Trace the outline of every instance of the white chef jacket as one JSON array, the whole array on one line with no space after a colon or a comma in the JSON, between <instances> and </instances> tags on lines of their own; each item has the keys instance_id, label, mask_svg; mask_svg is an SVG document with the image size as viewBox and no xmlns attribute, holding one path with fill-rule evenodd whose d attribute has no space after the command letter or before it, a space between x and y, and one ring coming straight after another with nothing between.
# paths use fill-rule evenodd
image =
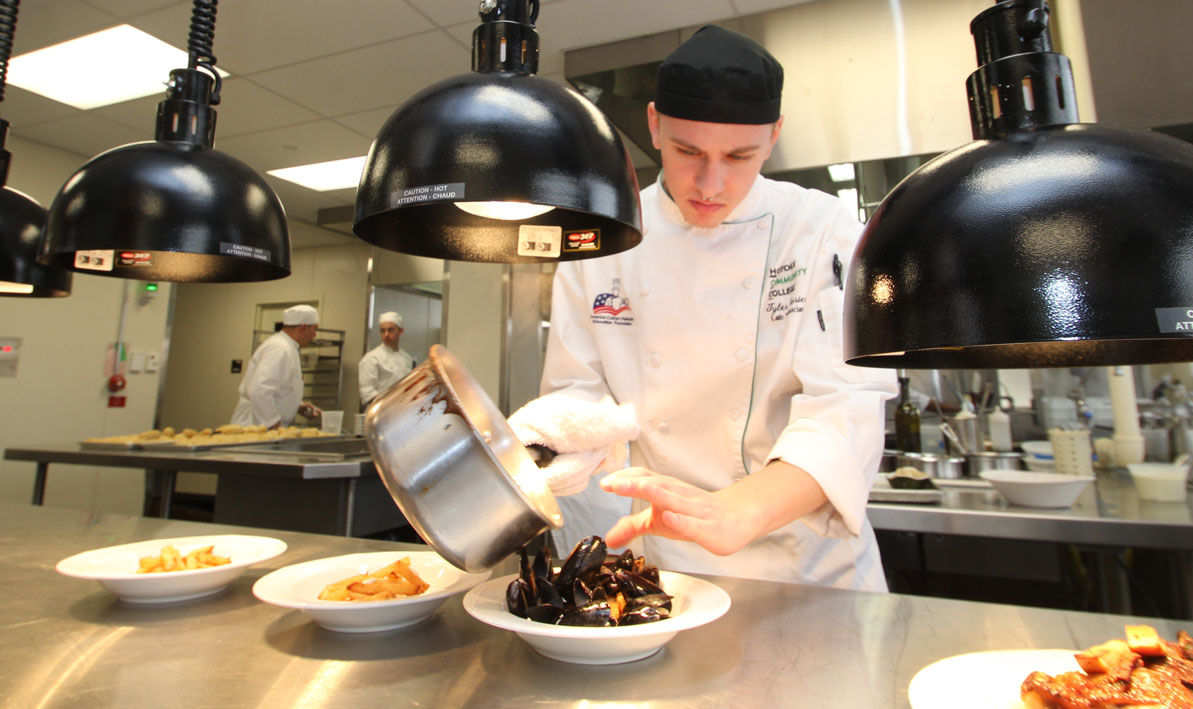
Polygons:
<instances>
[{"instance_id":1,"label":"white chef jacket","mask_svg":"<svg viewBox=\"0 0 1193 709\"><path fill-rule=\"evenodd\" d=\"M358 378L361 404L364 405L369 403L380 394L384 392L412 370L414 365L413 357L403 349L394 350L383 343L367 352L360 361L358 369Z\"/></svg>"},{"instance_id":2,"label":"white chef jacket","mask_svg":"<svg viewBox=\"0 0 1193 709\"><path fill-rule=\"evenodd\" d=\"M731 556L717 556L694 544L648 535L634 541L635 550L665 569L871 590L887 589L874 534L866 516L866 504L884 444L884 402L898 393L893 370L852 367L843 363L842 338L843 283L861 228L850 207L828 194L760 177L723 225L710 228L691 227L658 182L642 191L644 239L640 246L610 257L560 263L554 281L552 317L542 388L595 400L604 395L635 406L642 432L630 451L630 462L715 491L779 458L810 473L830 500L822 508L757 540ZM566 496L560 499L566 521L576 505ZM580 535L605 533L604 527L584 530ZM592 482L587 493L605 496ZM647 503L634 500L635 511Z\"/></svg>"},{"instance_id":3,"label":"white chef jacket","mask_svg":"<svg viewBox=\"0 0 1193 709\"><path fill-rule=\"evenodd\" d=\"M303 384L298 342L284 332L280 331L275 333L258 346L247 365L239 390L239 400L232 417L231 423L242 425L263 425L270 427L279 423L284 426L291 425L302 402Z\"/></svg>"}]
</instances>

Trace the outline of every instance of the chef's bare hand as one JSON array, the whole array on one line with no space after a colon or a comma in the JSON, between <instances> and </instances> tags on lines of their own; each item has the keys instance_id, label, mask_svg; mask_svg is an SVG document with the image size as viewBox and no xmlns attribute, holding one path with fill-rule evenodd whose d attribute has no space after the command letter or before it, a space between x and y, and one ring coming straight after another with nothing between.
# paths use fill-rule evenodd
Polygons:
<instances>
[{"instance_id":1,"label":"chef's bare hand","mask_svg":"<svg viewBox=\"0 0 1193 709\"><path fill-rule=\"evenodd\" d=\"M304 402L298 406L297 413L308 419L312 419L322 414L322 410L316 407L312 404L308 402Z\"/></svg>"},{"instance_id":2,"label":"chef's bare hand","mask_svg":"<svg viewBox=\"0 0 1193 709\"><path fill-rule=\"evenodd\" d=\"M606 543L613 548L625 546L637 536L650 534L697 543L712 553L720 555L732 554L759 537L803 517L829 503L825 492L810 474L798 467L779 460L773 460L759 470L720 490L710 492L645 468L627 468L608 475L599 482L603 490L623 496L638 498L650 503L650 508L620 519L606 535Z\"/></svg>"},{"instance_id":3,"label":"chef's bare hand","mask_svg":"<svg viewBox=\"0 0 1193 709\"><path fill-rule=\"evenodd\" d=\"M710 492L671 477L640 467L630 467L611 473L599 482L603 490L622 496L643 499L651 504L648 509L621 518L607 533L605 539L610 548L624 547L639 535L652 534L672 539L695 542L714 554L727 555L739 550L761 533L757 518L741 505L727 498L721 491Z\"/></svg>"}]
</instances>

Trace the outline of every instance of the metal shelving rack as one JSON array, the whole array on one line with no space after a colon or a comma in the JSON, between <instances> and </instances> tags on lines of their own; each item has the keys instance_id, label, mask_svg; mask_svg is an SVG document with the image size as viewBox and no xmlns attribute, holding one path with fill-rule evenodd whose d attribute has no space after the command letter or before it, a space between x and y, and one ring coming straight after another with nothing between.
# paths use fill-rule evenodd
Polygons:
<instances>
[{"instance_id":1,"label":"metal shelving rack","mask_svg":"<svg viewBox=\"0 0 1193 709\"><path fill-rule=\"evenodd\" d=\"M308 401L321 409L340 410L343 364L342 360L345 331L320 328L311 344L300 349L304 387L303 401ZM253 334L253 350L274 333L266 330L255 330Z\"/></svg>"}]
</instances>

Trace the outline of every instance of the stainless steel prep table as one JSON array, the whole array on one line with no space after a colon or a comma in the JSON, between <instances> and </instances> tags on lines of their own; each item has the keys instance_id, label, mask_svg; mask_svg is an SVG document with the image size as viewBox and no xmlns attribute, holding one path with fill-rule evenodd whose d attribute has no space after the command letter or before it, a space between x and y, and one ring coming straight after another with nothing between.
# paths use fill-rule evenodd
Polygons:
<instances>
[{"instance_id":1,"label":"stainless steel prep table","mask_svg":"<svg viewBox=\"0 0 1193 709\"><path fill-rule=\"evenodd\" d=\"M1126 470L1110 469L1098 473L1096 482L1085 490L1072 507L1063 509L1044 509L1015 506L981 481L938 481L944 494L940 504L910 504L872 503L868 504L868 516L875 529L898 531L1119 546L1133 546L1163 549L1193 550L1193 498L1183 504L1141 501Z\"/></svg>"},{"instance_id":2,"label":"stainless steel prep table","mask_svg":"<svg viewBox=\"0 0 1193 709\"><path fill-rule=\"evenodd\" d=\"M1007 564L1025 564L1023 541L1079 545L1090 552L1091 572L1101 581L1101 607L1116 612L1127 612L1131 605L1131 580L1120 562L1123 549L1155 549L1167 552L1172 571L1172 585L1152 593L1168 593L1175 615L1193 618L1193 599L1189 599L1189 589L1193 589L1193 497L1181 504L1141 501L1126 469L1116 468L1098 471L1095 483L1087 488L1069 509L1042 509L1011 505L996 491L980 480L938 481L944 496L939 504L913 504L869 503L868 516L875 530L935 535L936 545L919 545L920 563L923 567L925 549L930 549L937 558L936 567L991 564L990 554L1007 557ZM983 540L1015 540L1021 546L1004 548L997 544L978 546ZM884 551L884 563L891 569L897 562Z\"/></svg>"},{"instance_id":3,"label":"stainless steel prep table","mask_svg":"<svg viewBox=\"0 0 1193 709\"><path fill-rule=\"evenodd\" d=\"M405 520L377 476L372 460L367 454L346 457L314 452L304 453L281 444L272 448L227 448L193 452L164 449L128 450L81 449L78 443L60 443L29 447L14 447L4 450L5 459L37 462L37 470L32 497L33 505L42 504L50 463L135 468L146 469L152 476L152 488L159 493L160 503L154 506L158 516L168 517L178 471L219 474L215 506L216 522L346 535L363 535L404 526Z\"/></svg>"},{"instance_id":4,"label":"stainless steel prep table","mask_svg":"<svg viewBox=\"0 0 1193 709\"><path fill-rule=\"evenodd\" d=\"M268 532L290 545L285 554L249 571L220 596L149 608L121 602L92 581L61 577L52 570L57 561L80 551L152 538L247 531L236 527L0 503L0 581L9 594L0 611L4 640L0 647L0 694L6 706L79 707L445 706L450 707L645 705L657 708L795 706L906 707L908 682L921 667L947 656L989 649L1083 648L1123 634L1123 625L1139 618L829 589L727 578L712 578L733 597L730 612L710 625L680 633L657 655L635 663L603 667L571 665L542 658L514 634L482 624L465 614L459 598L450 599L428 622L403 630L356 636L322 631L299 612L259 603L251 594L252 583L270 570L298 562L349 553L414 547L388 542L290 532ZM1171 639L1182 625L1174 621L1145 621Z\"/></svg>"}]
</instances>

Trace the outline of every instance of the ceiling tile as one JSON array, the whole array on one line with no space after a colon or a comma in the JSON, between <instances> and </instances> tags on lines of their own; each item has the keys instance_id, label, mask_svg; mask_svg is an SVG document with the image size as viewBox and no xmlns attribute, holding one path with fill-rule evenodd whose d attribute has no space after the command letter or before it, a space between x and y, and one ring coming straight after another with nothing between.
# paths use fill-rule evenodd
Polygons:
<instances>
[{"instance_id":1,"label":"ceiling tile","mask_svg":"<svg viewBox=\"0 0 1193 709\"><path fill-rule=\"evenodd\" d=\"M397 100L404 100L429 84L470 69L470 53L443 32L438 30L257 74L252 77L255 82L326 116L337 116L392 104Z\"/></svg>"},{"instance_id":2,"label":"ceiling tile","mask_svg":"<svg viewBox=\"0 0 1193 709\"><path fill-rule=\"evenodd\" d=\"M637 0L560 0L552 5L541 10L537 23L542 52L560 52L659 32L680 27L703 24L731 17L734 13L729 0L654 0L648 3Z\"/></svg>"},{"instance_id":3,"label":"ceiling tile","mask_svg":"<svg viewBox=\"0 0 1193 709\"><path fill-rule=\"evenodd\" d=\"M228 137L317 120L320 116L246 79L233 77L223 80L220 104L216 105L217 119L216 135L218 141ZM96 114L132 127L146 130L152 135L158 103L165 98L164 90L162 94L95 109Z\"/></svg>"},{"instance_id":4,"label":"ceiling tile","mask_svg":"<svg viewBox=\"0 0 1193 709\"><path fill-rule=\"evenodd\" d=\"M370 140L330 120L326 119L217 140L217 147L237 157L262 173L270 169L295 166L362 155L367 152Z\"/></svg>"},{"instance_id":5,"label":"ceiling tile","mask_svg":"<svg viewBox=\"0 0 1193 709\"><path fill-rule=\"evenodd\" d=\"M297 220L313 224L317 223L317 214L320 209L342 206L347 203L342 199L333 197L327 193L320 193L274 177L269 175L265 175L266 180L281 200L286 212L288 220Z\"/></svg>"},{"instance_id":6,"label":"ceiling tile","mask_svg":"<svg viewBox=\"0 0 1193 709\"><path fill-rule=\"evenodd\" d=\"M446 2L442 0L407 0L408 3L415 7L427 16L436 24L442 27L459 23L468 22L474 27L480 23L478 8L480 2L469 0L457 2Z\"/></svg>"},{"instance_id":7,"label":"ceiling tile","mask_svg":"<svg viewBox=\"0 0 1193 709\"><path fill-rule=\"evenodd\" d=\"M189 12L194 3L189 0L88 0L88 3L105 11L121 17L130 18L137 15L157 10L170 5L185 6ZM44 0L35 0L40 3Z\"/></svg>"},{"instance_id":8,"label":"ceiling tile","mask_svg":"<svg viewBox=\"0 0 1193 709\"><path fill-rule=\"evenodd\" d=\"M731 0L737 10L736 15L748 15L770 10L814 2L820 0Z\"/></svg>"},{"instance_id":9,"label":"ceiling tile","mask_svg":"<svg viewBox=\"0 0 1193 709\"><path fill-rule=\"evenodd\" d=\"M375 137L381 127L398 108L400 104L394 105L357 113L337 116L335 121L369 138L370 142Z\"/></svg>"},{"instance_id":10,"label":"ceiling tile","mask_svg":"<svg viewBox=\"0 0 1193 709\"><path fill-rule=\"evenodd\" d=\"M47 121L59 119L82 112L78 109L14 86L9 85L4 88L3 117L8 120L15 130L19 127L27 127Z\"/></svg>"},{"instance_id":11,"label":"ceiling tile","mask_svg":"<svg viewBox=\"0 0 1193 709\"><path fill-rule=\"evenodd\" d=\"M434 27L424 16L403 2L367 0L253 0L249 2L233 2L219 5L213 48L220 67L233 74L244 75L308 60L426 31ZM177 8L171 7L139 17L137 22L163 31L177 23ZM188 18L180 27L184 42L189 24Z\"/></svg>"},{"instance_id":12,"label":"ceiling tile","mask_svg":"<svg viewBox=\"0 0 1193 709\"><path fill-rule=\"evenodd\" d=\"M38 0L25 3L19 8L17 22L14 30L12 56L16 56L69 39L91 33L122 23L117 16L99 9L81 0Z\"/></svg>"},{"instance_id":13,"label":"ceiling tile","mask_svg":"<svg viewBox=\"0 0 1193 709\"><path fill-rule=\"evenodd\" d=\"M23 138L88 157L89 158L108 149L129 143L152 139L152 132L138 131L130 127L81 111L74 115L57 120L45 122L19 130L13 129L13 133Z\"/></svg>"}]
</instances>

